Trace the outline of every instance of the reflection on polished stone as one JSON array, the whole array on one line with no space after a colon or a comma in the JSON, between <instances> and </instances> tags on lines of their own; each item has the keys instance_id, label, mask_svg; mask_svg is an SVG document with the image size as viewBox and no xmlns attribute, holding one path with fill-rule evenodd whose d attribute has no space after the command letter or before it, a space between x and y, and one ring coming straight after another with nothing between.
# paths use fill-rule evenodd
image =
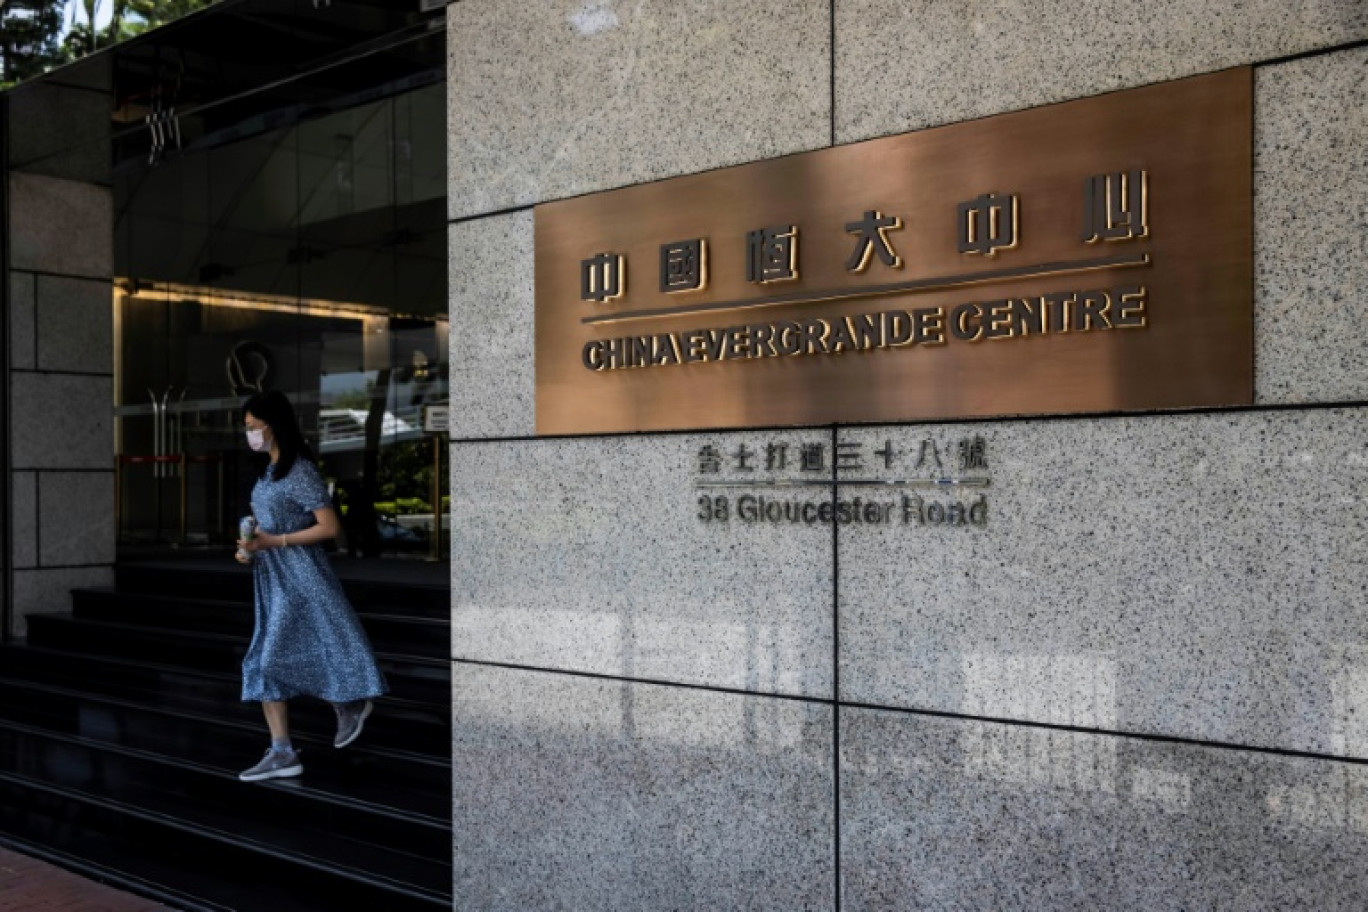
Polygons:
<instances>
[{"instance_id":1,"label":"reflection on polished stone","mask_svg":"<svg viewBox=\"0 0 1368 912\"><path fill-rule=\"evenodd\" d=\"M1368 434L1359 409L1207 414L850 430L842 435L867 448L892 446L913 461L923 441L983 437L990 485L980 490L947 488L940 500L987 499L987 525L844 525L839 528L841 697L862 703L1361 757L1368 751L1368 687L1360 671L1368 637L1362 594L1368 586L1368 503L1354 493L1368 488ZM948 475L959 473L955 450L940 446Z\"/></svg>"},{"instance_id":2,"label":"reflection on polished stone","mask_svg":"<svg viewBox=\"0 0 1368 912\"><path fill-rule=\"evenodd\" d=\"M452 649L456 658L805 696L830 697L832 688L831 531L823 524L752 525L738 520L706 521L700 518L699 452L707 446L730 451L755 442L755 434L711 434L453 444L452 506L454 552L466 558L452 563ZM791 431L769 434L797 452L807 437ZM805 496L825 500L831 488L824 484Z\"/></svg>"},{"instance_id":3,"label":"reflection on polished stone","mask_svg":"<svg viewBox=\"0 0 1368 912\"><path fill-rule=\"evenodd\" d=\"M1226 909L1359 909L1368 886L1368 768L1355 764L1100 735L846 708L841 711L841 857L843 907L850 910L948 908L1001 909Z\"/></svg>"},{"instance_id":4,"label":"reflection on polished stone","mask_svg":"<svg viewBox=\"0 0 1368 912\"><path fill-rule=\"evenodd\" d=\"M1368 712L1363 711L1368 705L1368 645L1356 646L1344 646L1333 661L1338 670L1331 676L1329 684L1332 702L1332 749L1334 753L1360 757L1368 756Z\"/></svg>"},{"instance_id":5,"label":"reflection on polished stone","mask_svg":"<svg viewBox=\"0 0 1368 912\"><path fill-rule=\"evenodd\" d=\"M1117 725L1117 662L1106 655L1014 655L974 652L963 659L964 693L961 712L971 715L997 717L1017 715L1039 722L1108 729Z\"/></svg>"},{"instance_id":6,"label":"reflection on polished stone","mask_svg":"<svg viewBox=\"0 0 1368 912\"><path fill-rule=\"evenodd\" d=\"M789 700L629 683L457 663L453 667L455 907L488 910L565 909L625 910L741 908L759 910L831 909L834 881L832 710L827 706Z\"/></svg>"}]
</instances>

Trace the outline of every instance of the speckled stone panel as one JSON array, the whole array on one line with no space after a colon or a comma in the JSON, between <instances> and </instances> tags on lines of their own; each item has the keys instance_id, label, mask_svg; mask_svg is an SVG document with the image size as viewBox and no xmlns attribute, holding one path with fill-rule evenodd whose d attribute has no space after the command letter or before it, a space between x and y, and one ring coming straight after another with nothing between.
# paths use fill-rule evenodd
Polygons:
<instances>
[{"instance_id":1,"label":"speckled stone panel","mask_svg":"<svg viewBox=\"0 0 1368 912\"><path fill-rule=\"evenodd\" d=\"M45 567L113 563L115 559L114 477L112 472L38 472L37 492L39 551L41 565Z\"/></svg>"},{"instance_id":2,"label":"speckled stone panel","mask_svg":"<svg viewBox=\"0 0 1368 912\"><path fill-rule=\"evenodd\" d=\"M453 666L453 766L454 900L455 908L518 912L529 909L660 910L825 910L834 907L833 723L831 707L797 701L459 664Z\"/></svg>"},{"instance_id":3,"label":"speckled stone panel","mask_svg":"<svg viewBox=\"0 0 1368 912\"><path fill-rule=\"evenodd\" d=\"M16 472L11 474L13 480L11 492L12 526L15 533L12 555L13 567L22 569L33 568L38 564L37 523L37 489L36 472Z\"/></svg>"},{"instance_id":4,"label":"speckled stone panel","mask_svg":"<svg viewBox=\"0 0 1368 912\"><path fill-rule=\"evenodd\" d=\"M35 313L36 291L36 276L30 273L11 272L8 304L10 325L10 369L32 369L36 366L35 353L36 318Z\"/></svg>"},{"instance_id":5,"label":"speckled stone panel","mask_svg":"<svg viewBox=\"0 0 1368 912\"><path fill-rule=\"evenodd\" d=\"M1012 910L1123 909L1358 910L1368 892L1368 767L1357 764L1117 737L848 708L841 711L841 889L843 910L982 909Z\"/></svg>"},{"instance_id":6,"label":"speckled stone panel","mask_svg":"<svg viewBox=\"0 0 1368 912\"><path fill-rule=\"evenodd\" d=\"M13 469L113 469L112 378L16 372L11 375L11 464Z\"/></svg>"},{"instance_id":7,"label":"speckled stone panel","mask_svg":"<svg viewBox=\"0 0 1368 912\"><path fill-rule=\"evenodd\" d=\"M112 284L108 281L39 276L37 287L38 365L41 370L95 373L113 373L113 331Z\"/></svg>"},{"instance_id":8,"label":"speckled stone panel","mask_svg":"<svg viewBox=\"0 0 1368 912\"><path fill-rule=\"evenodd\" d=\"M96 185L12 171L10 179L11 268L73 276L109 279L113 268L113 215L111 190Z\"/></svg>"},{"instance_id":9,"label":"speckled stone panel","mask_svg":"<svg viewBox=\"0 0 1368 912\"><path fill-rule=\"evenodd\" d=\"M113 567L94 567L90 568L72 568L15 570L13 575L14 597L12 617L12 634L24 638L27 630L26 617L33 613L71 611L71 591L76 588L112 586L114 581Z\"/></svg>"},{"instance_id":10,"label":"speckled stone panel","mask_svg":"<svg viewBox=\"0 0 1368 912\"><path fill-rule=\"evenodd\" d=\"M1255 141L1256 399L1262 403L1331 402L1368 399L1368 327L1361 315L1363 291L1368 285L1368 115L1368 47L1257 69Z\"/></svg>"},{"instance_id":11,"label":"speckled stone panel","mask_svg":"<svg viewBox=\"0 0 1368 912\"><path fill-rule=\"evenodd\" d=\"M996 0L959 4L927 0L836 0L836 140L842 143L949 123L1217 70L1368 38L1368 5L1358 0L1254 0L1236 5L1218 0L1162 0L1141 4L1115 0L1080 3L1069 0Z\"/></svg>"},{"instance_id":12,"label":"speckled stone panel","mask_svg":"<svg viewBox=\"0 0 1368 912\"><path fill-rule=\"evenodd\" d=\"M961 472L959 442L982 439L989 488L875 489L841 486L841 499L859 496L893 504L892 523L843 525L839 530L841 698L856 702L1368 758L1368 541L1368 413L1358 408L863 429L843 433L870 453L890 439L902 461L876 477L911 479L926 440L941 454L945 478L974 477L986 471ZM923 505L903 524L902 496L921 497Z\"/></svg>"},{"instance_id":13,"label":"speckled stone panel","mask_svg":"<svg viewBox=\"0 0 1368 912\"><path fill-rule=\"evenodd\" d=\"M115 105L112 92L105 88L92 88L67 84L64 73L59 83L52 78L27 82L8 93L9 123L15 126L9 133L10 167L15 170L107 185L111 183L110 111ZM107 83L108 65L103 67Z\"/></svg>"},{"instance_id":14,"label":"speckled stone panel","mask_svg":"<svg viewBox=\"0 0 1368 912\"><path fill-rule=\"evenodd\" d=\"M533 217L531 210L509 215L488 217L454 224L449 229L450 254L451 380L451 436L455 439L534 435L535 431L535 345Z\"/></svg>"},{"instance_id":15,"label":"speckled stone panel","mask_svg":"<svg viewBox=\"0 0 1368 912\"><path fill-rule=\"evenodd\" d=\"M732 5L700 0L548 0L534 5L516 0L481 0L448 6L449 211L453 219L825 146L830 138L830 27L828 2L767 0Z\"/></svg>"},{"instance_id":16,"label":"speckled stone panel","mask_svg":"<svg viewBox=\"0 0 1368 912\"><path fill-rule=\"evenodd\" d=\"M744 444L753 452L773 440L786 441L794 454L805 440L829 441L829 431L458 443L451 447L453 657L467 659L803 696L830 697L832 688L832 538L830 527L803 524L758 528L735 522L705 522L699 518L699 455L705 445L730 454ZM812 496L830 499L829 486Z\"/></svg>"}]
</instances>

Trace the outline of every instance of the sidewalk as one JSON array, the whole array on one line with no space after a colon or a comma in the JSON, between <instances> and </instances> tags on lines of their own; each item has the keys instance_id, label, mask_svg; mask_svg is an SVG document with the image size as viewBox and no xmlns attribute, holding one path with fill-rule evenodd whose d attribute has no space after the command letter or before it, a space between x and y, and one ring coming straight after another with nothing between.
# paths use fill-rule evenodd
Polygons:
<instances>
[{"instance_id":1,"label":"sidewalk","mask_svg":"<svg viewBox=\"0 0 1368 912\"><path fill-rule=\"evenodd\" d=\"M87 879L50 864L4 849L0 847L0 909L4 912L166 912L167 907Z\"/></svg>"}]
</instances>

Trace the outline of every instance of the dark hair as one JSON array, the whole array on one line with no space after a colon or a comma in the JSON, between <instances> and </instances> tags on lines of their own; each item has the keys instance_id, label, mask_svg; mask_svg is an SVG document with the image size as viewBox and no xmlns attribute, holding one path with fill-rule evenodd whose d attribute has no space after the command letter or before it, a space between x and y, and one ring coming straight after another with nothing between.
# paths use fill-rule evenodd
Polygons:
<instances>
[{"instance_id":1,"label":"dark hair","mask_svg":"<svg viewBox=\"0 0 1368 912\"><path fill-rule=\"evenodd\" d=\"M291 471L297 458L301 456L310 462L314 462L314 454L303 438L294 410L286 396L279 391L270 390L253 395L245 402L242 409L244 416L249 414L269 426L280 455L271 478L278 480L285 478ZM260 473L264 476L269 465L269 458L260 465Z\"/></svg>"}]
</instances>

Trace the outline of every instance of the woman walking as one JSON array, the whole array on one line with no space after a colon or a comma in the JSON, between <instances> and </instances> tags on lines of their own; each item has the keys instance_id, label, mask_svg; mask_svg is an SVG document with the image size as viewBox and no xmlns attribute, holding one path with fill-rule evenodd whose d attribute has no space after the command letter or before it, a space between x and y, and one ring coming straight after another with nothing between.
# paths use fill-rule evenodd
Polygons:
<instances>
[{"instance_id":1,"label":"woman walking","mask_svg":"<svg viewBox=\"0 0 1368 912\"><path fill-rule=\"evenodd\" d=\"M243 664L242 701L261 703L272 741L262 761L239 775L244 782L298 776L304 771L299 753L290 741L287 700L300 696L314 696L332 703L338 720L334 747L346 747L358 737L377 697L387 689L367 638L325 554L322 543L336 537L341 525L288 400L281 392L269 391L252 396L243 407L248 446L270 457L251 493L252 512L259 528L254 536L238 540L238 561L252 563L255 589L255 630Z\"/></svg>"}]
</instances>

